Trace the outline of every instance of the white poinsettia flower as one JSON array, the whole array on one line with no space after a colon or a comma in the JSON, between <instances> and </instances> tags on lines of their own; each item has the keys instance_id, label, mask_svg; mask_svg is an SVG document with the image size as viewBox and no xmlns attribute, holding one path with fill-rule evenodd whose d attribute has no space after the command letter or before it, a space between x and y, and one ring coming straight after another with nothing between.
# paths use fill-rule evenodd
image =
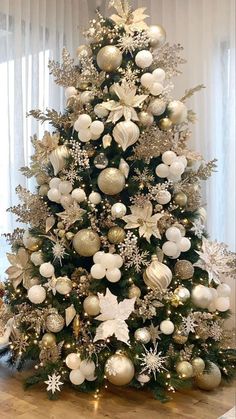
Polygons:
<instances>
[{"instance_id":1,"label":"white poinsettia flower","mask_svg":"<svg viewBox=\"0 0 236 419\"><path fill-rule=\"evenodd\" d=\"M143 207L133 206L130 207L131 211L131 215L127 215L122 218L126 223L125 229L129 229L138 228L139 230L139 236L145 238L150 244L150 239L152 235L160 240L161 238L160 232L157 225L158 221L163 215L159 213L153 215L153 206L149 200Z\"/></svg>"},{"instance_id":2,"label":"white poinsettia flower","mask_svg":"<svg viewBox=\"0 0 236 419\"><path fill-rule=\"evenodd\" d=\"M133 11L131 11L128 0L120 1L122 0L113 0L109 2L109 7L114 7L118 14L113 14L110 18L118 25L123 25L126 32L131 32L144 30L148 30L148 25L143 21L149 16L143 13L146 9L145 7L139 8Z\"/></svg>"},{"instance_id":3,"label":"white poinsettia flower","mask_svg":"<svg viewBox=\"0 0 236 419\"><path fill-rule=\"evenodd\" d=\"M137 88L134 86L130 86L127 82L123 82L121 85L116 82L113 86L113 91L119 99L119 101L112 100L107 102L103 102L102 105L104 108L110 111L107 121L108 122L116 123L123 115L126 120L131 120L138 121L139 119L137 113L134 108L139 107L142 103L149 95L136 95Z\"/></svg>"}]
</instances>

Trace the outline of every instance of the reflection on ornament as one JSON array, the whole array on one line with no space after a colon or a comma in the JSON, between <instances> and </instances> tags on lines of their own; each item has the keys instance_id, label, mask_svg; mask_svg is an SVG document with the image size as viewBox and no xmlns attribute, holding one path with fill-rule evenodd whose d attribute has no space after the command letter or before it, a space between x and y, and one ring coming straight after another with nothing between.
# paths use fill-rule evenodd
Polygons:
<instances>
[{"instance_id":1,"label":"reflection on ornament","mask_svg":"<svg viewBox=\"0 0 236 419\"><path fill-rule=\"evenodd\" d=\"M109 382L110 382L115 385L121 386L129 384L132 379L133 379L135 371L134 366L131 360L125 355L121 353L116 353L116 354L109 357L105 365L105 374Z\"/></svg>"},{"instance_id":2,"label":"reflection on ornament","mask_svg":"<svg viewBox=\"0 0 236 419\"><path fill-rule=\"evenodd\" d=\"M196 358L191 361L191 362L193 369L194 374L195 376L203 373L203 372L205 368L205 363L203 359L199 357Z\"/></svg>"},{"instance_id":3,"label":"reflection on ornament","mask_svg":"<svg viewBox=\"0 0 236 419\"><path fill-rule=\"evenodd\" d=\"M210 363L210 370L205 372L202 374L196 376L195 378L195 382L197 386L201 389L206 390L212 390L219 386L221 381L221 372L217 365L211 362Z\"/></svg>"},{"instance_id":4,"label":"reflection on ornament","mask_svg":"<svg viewBox=\"0 0 236 419\"><path fill-rule=\"evenodd\" d=\"M135 340L141 343L146 344L151 340L151 336L148 330L144 327L145 328L140 328L136 330L134 334Z\"/></svg>"},{"instance_id":5,"label":"reflection on ornament","mask_svg":"<svg viewBox=\"0 0 236 419\"><path fill-rule=\"evenodd\" d=\"M63 328L65 323L64 319L60 314L56 313L52 313L47 316L46 323L46 328L51 332L56 333L60 332Z\"/></svg>"},{"instance_id":6,"label":"reflection on ornament","mask_svg":"<svg viewBox=\"0 0 236 419\"><path fill-rule=\"evenodd\" d=\"M119 169L110 167L105 169L99 174L97 181L99 189L104 193L108 195L115 195L121 192L123 189L125 185L125 178L124 176Z\"/></svg>"},{"instance_id":7,"label":"reflection on ornament","mask_svg":"<svg viewBox=\"0 0 236 419\"><path fill-rule=\"evenodd\" d=\"M90 229L83 229L78 232L75 235L73 239L73 246L77 253L81 256L87 257L92 256L100 249L101 243L99 235L94 231Z\"/></svg>"},{"instance_id":8,"label":"reflection on ornament","mask_svg":"<svg viewBox=\"0 0 236 419\"><path fill-rule=\"evenodd\" d=\"M124 151L138 140L140 132L139 128L138 127L134 122L130 121L122 121L118 123L117 123L114 128L112 133L115 141L121 146L123 151Z\"/></svg>"},{"instance_id":9,"label":"reflection on ornament","mask_svg":"<svg viewBox=\"0 0 236 419\"><path fill-rule=\"evenodd\" d=\"M176 276L177 276L183 280L186 280L192 278L194 274L194 268L191 262L187 260L180 260L176 262L174 269Z\"/></svg>"},{"instance_id":10,"label":"reflection on ornament","mask_svg":"<svg viewBox=\"0 0 236 419\"><path fill-rule=\"evenodd\" d=\"M181 361L177 363L176 367L176 371L181 378L186 379L191 378L193 375L193 368L190 362L186 361Z\"/></svg>"},{"instance_id":11,"label":"reflection on ornament","mask_svg":"<svg viewBox=\"0 0 236 419\"><path fill-rule=\"evenodd\" d=\"M160 25L151 25L148 29L148 35L150 39L150 45L154 48L156 48L164 44L166 39L166 33L164 28Z\"/></svg>"},{"instance_id":12,"label":"reflection on ornament","mask_svg":"<svg viewBox=\"0 0 236 419\"><path fill-rule=\"evenodd\" d=\"M126 236L126 234L123 228L118 226L113 226L115 227L111 227L108 232L108 239L110 243L117 244L123 242Z\"/></svg>"},{"instance_id":13,"label":"reflection on ornament","mask_svg":"<svg viewBox=\"0 0 236 419\"><path fill-rule=\"evenodd\" d=\"M114 46L110 45L107 45L100 49L97 55L97 63L99 68L104 71L108 72L112 72L118 69L122 62L122 54L118 48Z\"/></svg>"},{"instance_id":14,"label":"reflection on ornament","mask_svg":"<svg viewBox=\"0 0 236 419\"><path fill-rule=\"evenodd\" d=\"M172 273L168 266L158 261L157 255L153 255L151 264L147 267L143 275L144 280L145 284L153 290L156 289L160 291L160 292L167 288L169 285L172 279Z\"/></svg>"},{"instance_id":15,"label":"reflection on ornament","mask_svg":"<svg viewBox=\"0 0 236 419\"><path fill-rule=\"evenodd\" d=\"M103 169L107 167L108 163L108 160L105 154L103 153L98 154L95 158L94 161L94 163L95 167L99 169Z\"/></svg>"}]
</instances>

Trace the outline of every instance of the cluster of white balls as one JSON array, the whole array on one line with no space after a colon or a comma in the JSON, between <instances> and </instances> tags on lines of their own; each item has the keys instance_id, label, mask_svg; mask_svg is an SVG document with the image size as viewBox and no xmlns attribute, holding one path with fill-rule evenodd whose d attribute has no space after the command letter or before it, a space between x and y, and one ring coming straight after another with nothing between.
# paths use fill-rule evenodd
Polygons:
<instances>
[{"instance_id":1,"label":"cluster of white balls","mask_svg":"<svg viewBox=\"0 0 236 419\"><path fill-rule=\"evenodd\" d=\"M152 73L148 72L143 74L140 79L142 86L148 89L153 96L157 96L161 94L163 91L163 83L165 79L165 71L160 68L156 68Z\"/></svg>"},{"instance_id":2,"label":"cluster of white balls","mask_svg":"<svg viewBox=\"0 0 236 419\"><path fill-rule=\"evenodd\" d=\"M70 353L66 358L65 362L66 362L67 367L72 370L71 371L69 377L72 384L77 385L81 385L85 380L89 381L93 381L97 378L94 374L95 370L95 365L93 361L87 360L83 360L81 361L80 355L76 353Z\"/></svg>"},{"instance_id":3,"label":"cluster of white balls","mask_svg":"<svg viewBox=\"0 0 236 419\"><path fill-rule=\"evenodd\" d=\"M187 165L187 159L183 156L177 156L175 152L171 151L167 151L162 154L162 162L164 163L159 164L156 168L156 173L158 177L163 178L167 178L168 180L175 181L179 181L181 178L181 176L184 172Z\"/></svg>"},{"instance_id":4,"label":"cluster of white balls","mask_svg":"<svg viewBox=\"0 0 236 419\"><path fill-rule=\"evenodd\" d=\"M190 240L186 237L183 236L184 232L181 232L179 228L172 226L167 229L165 233L167 240L163 245L162 248L164 254L169 257L176 259L180 256L181 252L185 252L189 250L191 248L191 244Z\"/></svg>"},{"instance_id":5,"label":"cluster of white balls","mask_svg":"<svg viewBox=\"0 0 236 419\"><path fill-rule=\"evenodd\" d=\"M102 251L99 251L94 254L93 258L94 264L91 268L91 274L94 279L101 279L105 277L106 275L107 280L113 283L117 282L119 281L121 277L121 273L120 269L123 264L123 260L121 256L117 254L106 253Z\"/></svg>"},{"instance_id":6,"label":"cluster of white balls","mask_svg":"<svg viewBox=\"0 0 236 419\"><path fill-rule=\"evenodd\" d=\"M74 129L78 132L78 136L79 140L83 142L87 142L91 140L97 140L100 136L104 130L104 126L103 122L98 120L92 121L91 117L87 114L81 114L75 122L74 125Z\"/></svg>"},{"instance_id":7,"label":"cluster of white balls","mask_svg":"<svg viewBox=\"0 0 236 419\"><path fill-rule=\"evenodd\" d=\"M231 293L231 289L229 285L225 283L221 283L217 288L210 288L200 284L195 286L192 292L191 298L194 304L198 307L204 309L208 309L211 313L217 310L221 312L227 311L230 307L230 301L229 297Z\"/></svg>"},{"instance_id":8,"label":"cluster of white balls","mask_svg":"<svg viewBox=\"0 0 236 419\"><path fill-rule=\"evenodd\" d=\"M153 57L151 52L147 50L142 50L138 52L135 57L135 62L138 67L143 69L146 68L150 67L153 62Z\"/></svg>"}]
</instances>

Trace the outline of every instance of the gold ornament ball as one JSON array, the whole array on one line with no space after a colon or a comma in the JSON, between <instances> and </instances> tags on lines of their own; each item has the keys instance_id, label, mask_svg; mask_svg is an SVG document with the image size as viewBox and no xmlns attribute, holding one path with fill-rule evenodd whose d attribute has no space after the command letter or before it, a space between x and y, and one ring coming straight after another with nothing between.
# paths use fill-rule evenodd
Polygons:
<instances>
[{"instance_id":1,"label":"gold ornament ball","mask_svg":"<svg viewBox=\"0 0 236 419\"><path fill-rule=\"evenodd\" d=\"M46 323L46 328L51 332L56 333L60 332L63 328L65 323L64 319L61 315L56 313L52 313L47 316Z\"/></svg>"},{"instance_id":2,"label":"gold ornament ball","mask_svg":"<svg viewBox=\"0 0 236 419\"><path fill-rule=\"evenodd\" d=\"M191 361L193 368L194 375L196 375L196 376L203 373L203 372L205 368L205 363L203 359L199 357L196 358Z\"/></svg>"},{"instance_id":3,"label":"gold ornament ball","mask_svg":"<svg viewBox=\"0 0 236 419\"><path fill-rule=\"evenodd\" d=\"M166 117L166 118L159 119L161 120L158 123L159 128L162 130L166 131L170 130L171 126L172 128L172 123L170 119Z\"/></svg>"},{"instance_id":4,"label":"gold ornament ball","mask_svg":"<svg viewBox=\"0 0 236 419\"><path fill-rule=\"evenodd\" d=\"M91 295L87 297L86 297L83 303L83 307L85 312L89 315L93 316L97 316L100 312L100 308L99 301L98 297L95 295Z\"/></svg>"},{"instance_id":5,"label":"gold ornament ball","mask_svg":"<svg viewBox=\"0 0 236 419\"><path fill-rule=\"evenodd\" d=\"M177 276L183 280L186 280L192 278L194 274L194 268L191 262L187 260L180 260L176 262L174 269L176 276Z\"/></svg>"},{"instance_id":6,"label":"gold ornament ball","mask_svg":"<svg viewBox=\"0 0 236 419\"><path fill-rule=\"evenodd\" d=\"M33 252L39 250L41 246L42 242L40 238L32 236L30 234L28 230L26 230L23 235L23 243L25 247L29 250Z\"/></svg>"},{"instance_id":7,"label":"gold ornament ball","mask_svg":"<svg viewBox=\"0 0 236 419\"><path fill-rule=\"evenodd\" d=\"M180 286L178 287L174 290L174 294L178 297L180 302L185 303L190 297L190 293L188 289L184 287Z\"/></svg>"},{"instance_id":8,"label":"gold ornament ball","mask_svg":"<svg viewBox=\"0 0 236 419\"><path fill-rule=\"evenodd\" d=\"M73 246L77 253L81 256L88 257L93 256L96 252L100 250L101 243L99 235L94 231L90 229L83 229L76 233L73 239Z\"/></svg>"},{"instance_id":9,"label":"gold ornament ball","mask_svg":"<svg viewBox=\"0 0 236 419\"><path fill-rule=\"evenodd\" d=\"M148 127L152 125L154 121L154 118L152 114L148 112L142 111L138 114L139 120L139 121L144 127Z\"/></svg>"},{"instance_id":10,"label":"gold ornament ball","mask_svg":"<svg viewBox=\"0 0 236 419\"><path fill-rule=\"evenodd\" d=\"M117 244L123 242L126 236L126 234L123 228L118 226L113 226L115 227L111 227L108 232L108 238L109 242L113 244Z\"/></svg>"},{"instance_id":11,"label":"gold ornament ball","mask_svg":"<svg viewBox=\"0 0 236 419\"><path fill-rule=\"evenodd\" d=\"M139 298L141 296L141 292L140 288L135 285L133 285L129 288L128 297L131 298L136 298L134 297Z\"/></svg>"},{"instance_id":12,"label":"gold ornament ball","mask_svg":"<svg viewBox=\"0 0 236 419\"><path fill-rule=\"evenodd\" d=\"M210 371L205 372L202 374L196 376L195 378L195 382L197 386L201 389L206 390L212 390L219 386L221 381L221 372L217 365L211 362L210 365Z\"/></svg>"},{"instance_id":13,"label":"gold ornament ball","mask_svg":"<svg viewBox=\"0 0 236 419\"><path fill-rule=\"evenodd\" d=\"M164 28L160 25L151 25L148 30L148 35L150 39L150 45L154 48L156 48L160 46L165 43L166 37L166 32Z\"/></svg>"},{"instance_id":14,"label":"gold ornament ball","mask_svg":"<svg viewBox=\"0 0 236 419\"><path fill-rule=\"evenodd\" d=\"M59 277L57 278L56 287L55 287L57 292L60 294L64 295L69 294L72 289L72 282L69 278L65 276L66 277Z\"/></svg>"},{"instance_id":15,"label":"gold ornament ball","mask_svg":"<svg viewBox=\"0 0 236 419\"><path fill-rule=\"evenodd\" d=\"M133 363L126 355L122 354L115 354L108 358L108 359L105 365L105 374L109 382L115 385L120 386L126 385L130 383L134 376L135 372L135 371Z\"/></svg>"},{"instance_id":16,"label":"gold ornament ball","mask_svg":"<svg viewBox=\"0 0 236 419\"><path fill-rule=\"evenodd\" d=\"M193 375L193 368L191 364L187 361L181 361L177 363L176 367L176 371L180 377L184 379L191 378Z\"/></svg>"},{"instance_id":17,"label":"gold ornament ball","mask_svg":"<svg viewBox=\"0 0 236 419\"><path fill-rule=\"evenodd\" d=\"M134 336L135 340L144 344L146 344L151 341L151 336L147 328L143 327L144 328L140 328L135 331Z\"/></svg>"},{"instance_id":18,"label":"gold ornament ball","mask_svg":"<svg viewBox=\"0 0 236 419\"><path fill-rule=\"evenodd\" d=\"M54 346L56 343L56 338L54 334L52 333L45 333L43 336L41 341L42 341L43 346L48 347Z\"/></svg>"},{"instance_id":19,"label":"gold ornament ball","mask_svg":"<svg viewBox=\"0 0 236 419\"><path fill-rule=\"evenodd\" d=\"M99 174L98 179L98 186L100 190L104 193L108 195L115 195L121 192L123 189L125 185L125 177L119 169L110 167L105 169Z\"/></svg>"},{"instance_id":20,"label":"gold ornament ball","mask_svg":"<svg viewBox=\"0 0 236 419\"><path fill-rule=\"evenodd\" d=\"M185 207L187 203L187 198L186 194L182 192L177 192L179 193L175 194L173 199L175 204L179 205L181 207Z\"/></svg>"},{"instance_id":21,"label":"gold ornament ball","mask_svg":"<svg viewBox=\"0 0 236 419\"><path fill-rule=\"evenodd\" d=\"M100 69L107 72L112 72L118 69L120 66L122 62L122 54L118 48L112 45L107 45L100 49L100 50L97 55L97 64Z\"/></svg>"},{"instance_id":22,"label":"gold ornament ball","mask_svg":"<svg viewBox=\"0 0 236 419\"><path fill-rule=\"evenodd\" d=\"M172 337L175 343L180 344L182 345L186 343L188 339L188 336L184 335L182 332L177 330L173 335Z\"/></svg>"}]
</instances>

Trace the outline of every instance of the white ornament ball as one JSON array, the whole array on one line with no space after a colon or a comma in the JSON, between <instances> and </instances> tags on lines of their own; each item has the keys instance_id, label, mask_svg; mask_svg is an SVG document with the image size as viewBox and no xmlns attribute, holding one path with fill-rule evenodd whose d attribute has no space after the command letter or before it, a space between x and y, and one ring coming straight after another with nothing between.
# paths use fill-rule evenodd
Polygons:
<instances>
[{"instance_id":1,"label":"white ornament ball","mask_svg":"<svg viewBox=\"0 0 236 419\"><path fill-rule=\"evenodd\" d=\"M32 303L37 304L41 304L46 298L46 292L45 288L40 285L33 285L28 291L28 295L27 293L28 298Z\"/></svg>"},{"instance_id":2,"label":"white ornament ball","mask_svg":"<svg viewBox=\"0 0 236 419\"><path fill-rule=\"evenodd\" d=\"M92 295L87 297L86 297L83 303L83 307L85 312L89 315L93 316L97 316L100 312L100 308L99 301L98 297L96 295Z\"/></svg>"},{"instance_id":3,"label":"white ornament ball","mask_svg":"<svg viewBox=\"0 0 236 419\"><path fill-rule=\"evenodd\" d=\"M56 177L55 177L51 179L49 183L49 185L51 189L54 188L58 189L60 182L61 184L61 179Z\"/></svg>"},{"instance_id":4,"label":"white ornament ball","mask_svg":"<svg viewBox=\"0 0 236 419\"><path fill-rule=\"evenodd\" d=\"M167 151L162 154L162 159L163 163L165 163L167 165L171 165L177 158L177 156L175 152L171 151Z\"/></svg>"},{"instance_id":5,"label":"white ornament ball","mask_svg":"<svg viewBox=\"0 0 236 419\"><path fill-rule=\"evenodd\" d=\"M148 382L150 381L150 377L148 375L144 374L140 374L137 376L137 380L142 384L140 385L143 385Z\"/></svg>"},{"instance_id":6,"label":"white ornament ball","mask_svg":"<svg viewBox=\"0 0 236 419\"><path fill-rule=\"evenodd\" d=\"M171 195L169 191L164 190L160 190L157 194L156 199L159 204L164 205L170 202L171 198Z\"/></svg>"},{"instance_id":7,"label":"white ornament ball","mask_svg":"<svg viewBox=\"0 0 236 419\"><path fill-rule=\"evenodd\" d=\"M217 288L217 293L219 297L229 297L231 293L231 289L229 285L225 283L220 284Z\"/></svg>"},{"instance_id":8,"label":"white ornament ball","mask_svg":"<svg viewBox=\"0 0 236 419\"><path fill-rule=\"evenodd\" d=\"M71 86L70 86L66 88L65 91L65 96L67 99L73 96L77 95L77 89L75 87Z\"/></svg>"},{"instance_id":9,"label":"white ornament ball","mask_svg":"<svg viewBox=\"0 0 236 419\"><path fill-rule=\"evenodd\" d=\"M54 274L54 267L50 262L46 262L44 263L40 266L39 271L42 276L46 278L52 277Z\"/></svg>"},{"instance_id":10,"label":"white ornament ball","mask_svg":"<svg viewBox=\"0 0 236 419\"><path fill-rule=\"evenodd\" d=\"M80 385L84 382L85 378L80 369L73 369L70 373L69 378L72 384L76 385Z\"/></svg>"},{"instance_id":11,"label":"white ornament ball","mask_svg":"<svg viewBox=\"0 0 236 419\"><path fill-rule=\"evenodd\" d=\"M113 254L109 253L104 253L101 257L101 263L105 268L109 269L113 269L115 266L115 259Z\"/></svg>"},{"instance_id":12,"label":"white ornament ball","mask_svg":"<svg viewBox=\"0 0 236 419\"><path fill-rule=\"evenodd\" d=\"M125 216L127 210L126 206L122 203L116 203L112 205L111 209L111 213L113 217L118 218L123 218L121 217Z\"/></svg>"},{"instance_id":13,"label":"white ornament ball","mask_svg":"<svg viewBox=\"0 0 236 419\"><path fill-rule=\"evenodd\" d=\"M95 253L93 257L93 262L96 264L101 264L102 256L104 255L104 251L99 251Z\"/></svg>"},{"instance_id":14,"label":"white ornament ball","mask_svg":"<svg viewBox=\"0 0 236 419\"><path fill-rule=\"evenodd\" d=\"M91 140L92 136L90 129L81 129L78 133L78 137L81 142L87 142Z\"/></svg>"},{"instance_id":15,"label":"white ornament ball","mask_svg":"<svg viewBox=\"0 0 236 419\"><path fill-rule=\"evenodd\" d=\"M148 29L148 35L150 39L150 45L154 48L156 48L160 46L165 43L166 37L166 33L164 28L160 25L151 25Z\"/></svg>"},{"instance_id":16,"label":"white ornament ball","mask_svg":"<svg viewBox=\"0 0 236 419\"><path fill-rule=\"evenodd\" d=\"M80 100L83 104L87 104L93 100L94 96L92 92L90 91L86 91L82 92L80 96Z\"/></svg>"},{"instance_id":17,"label":"white ornament ball","mask_svg":"<svg viewBox=\"0 0 236 419\"><path fill-rule=\"evenodd\" d=\"M77 131L84 130L90 127L92 121L91 117L87 114L81 114L75 122L74 125L75 130Z\"/></svg>"},{"instance_id":18,"label":"white ornament ball","mask_svg":"<svg viewBox=\"0 0 236 419\"><path fill-rule=\"evenodd\" d=\"M172 321L168 320L165 320L160 323L160 329L163 334L168 335L172 334L174 331L174 325Z\"/></svg>"},{"instance_id":19,"label":"white ornament ball","mask_svg":"<svg viewBox=\"0 0 236 419\"><path fill-rule=\"evenodd\" d=\"M149 88L153 85L154 81L154 78L152 73L145 73L141 76L140 81L143 87L150 89Z\"/></svg>"},{"instance_id":20,"label":"white ornament ball","mask_svg":"<svg viewBox=\"0 0 236 419\"><path fill-rule=\"evenodd\" d=\"M114 261L115 267L120 268L121 268L123 264L123 260L121 256L117 254L112 255L114 256Z\"/></svg>"},{"instance_id":21,"label":"white ornament ball","mask_svg":"<svg viewBox=\"0 0 236 419\"><path fill-rule=\"evenodd\" d=\"M86 196L85 191L81 188L77 188L73 190L71 194L72 198L76 200L78 203L82 202L86 200Z\"/></svg>"},{"instance_id":22,"label":"white ornament ball","mask_svg":"<svg viewBox=\"0 0 236 419\"><path fill-rule=\"evenodd\" d=\"M108 116L109 112L102 104L98 104L94 107L94 111L96 115L100 118L104 118L104 117Z\"/></svg>"},{"instance_id":23,"label":"white ornament ball","mask_svg":"<svg viewBox=\"0 0 236 419\"><path fill-rule=\"evenodd\" d=\"M33 252L30 257L31 262L36 266L39 266L43 264L44 263L42 255L42 252L40 251L36 251L38 252Z\"/></svg>"},{"instance_id":24,"label":"white ornament ball","mask_svg":"<svg viewBox=\"0 0 236 419\"><path fill-rule=\"evenodd\" d=\"M86 378L92 376L94 374L95 370L95 363L92 361L86 360L82 360L81 364L80 365L80 369L82 373Z\"/></svg>"},{"instance_id":25,"label":"white ornament ball","mask_svg":"<svg viewBox=\"0 0 236 419\"><path fill-rule=\"evenodd\" d=\"M165 255L170 257L174 257L178 252L178 248L176 244L177 243L175 243L171 241L168 241L163 244L162 249Z\"/></svg>"},{"instance_id":26,"label":"white ornament ball","mask_svg":"<svg viewBox=\"0 0 236 419\"><path fill-rule=\"evenodd\" d=\"M192 291L191 297L193 302L196 307L199 307L204 309L208 307L212 300L212 295L208 287L205 287L204 285L198 284L200 285L196 285Z\"/></svg>"},{"instance_id":27,"label":"white ornament ball","mask_svg":"<svg viewBox=\"0 0 236 419\"><path fill-rule=\"evenodd\" d=\"M99 204L100 203L102 198L101 199L101 195L97 192L94 192L90 193L90 194L88 198L91 203L95 205Z\"/></svg>"},{"instance_id":28,"label":"white ornament ball","mask_svg":"<svg viewBox=\"0 0 236 419\"><path fill-rule=\"evenodd\" d=\"M169 119L173 122L171 123L178 124L182 123L186 120L187 116L187 109L183 102L179 101L173 101L168 104L167 109L169 113Z\"/></svg>"},{"instance_id":29,"label":"white ornament ball","mask_svg":"<svg viewBox=\"0 0 236 419\"><path fill-rule=\"evenodd\" d=\"M162 68L158 68L156 69L152 72L152 73L154 80L159 82L161 83L165 80L165 76L166 76L165 72Z\"/></svg>"},{"instance_id":30,"label":"white ornament ball","mask_svg":"<svg viewBox=\"0 0 236 419\"><path fill-rule=\"evenodd\" d=\"M61 194L58 189L54 188L51 189L50 188L47 194L49 200L53 202L60 203L61 195Z\"/></svg>"},{"instance_id":31,"label":"white ornament ball","mask_svg":"<svg viewBox=\"0 0 236 419\"><path fill-rule=\"evenodd\" d=\"M182 252L184 252L188 251L191 247L191 242L188 238L184 237L182 237L180 241L179 241L177 245L179 250Z\"/></svg>"},{"instance_id":32,"label":"white ornament ball","mask_svg":"<svg viewBox=\"0 0 236 419\"><path fill-rule=\"evenodd\" d=\"M153 96L157 96L161 94L163 90L163 86L162 84L158 82L154 82L150 88L150 92Z\"/></svg>"},{"instance_id":33,"label":"white ornament ball","mask_svg":"<svg viewBox=\"0 0 236 419\"><path fill-rule=\"evenodd\" d=\"M59 184L58 188L59 192L64 195L69 195L73 188L72 185L69 181L63 181Z\"/></svg>"},{"instance_id":34,"label":"white ornament ball","mask_svg":"<svg viewBox=\"0 0 236 419\"><path fill-rule=\"evenodd\" d=\"M104 130L104 126L103 122L96 120L94 121L93 121L90 127L91 133L96 136L99 137L102 133Z\"/></svg>"},{"instance_id":35,"label":"white ornament ball","mask_svg":"<svg viewBox=\"0 0 236 419\"><path fill-rule=\"evenodd\" d=\"M76 353L70 353L66 358L65 360L67 367L73 370L79 368L81 363L80 355Z\"/></svg>"},{"instance_id":36,"label":"white ornament ball","mask_svg":"<svg viewBox=\"0 0 236 419\"><path fill-rule=\"evenodd\" d=\"M60 201L61 205L65 208L69 206L73 203L73 199L71 195L69 194L67 195L62 195Z\"/></svg>"},{"instance_id":37,"label":"white ornament ball","mask_svg":"<svg viewBox=\"0 0 236 419\"><path fill-rule=\"evenodd\" d=\"M146 50L142 50L138 52L135 57L135 62L138 67L143 69L148 67L152 64L153 60L153 57L150 51Z\"/></svg>"},{"instance_id":38,"label":"white ornament ball","mask_svg":"<svg viewBox=\"0 0 236 419\"><path fill-rule=\"evenodd\" d=\"M90 272L93 278L96 279L101 279L105 277L106 273L106 268L105 270L104 266L99 263L95 263L91 268L91 270Z\"/></svg>"},{"instance_id":39,"label":"white ornament ball","mask_svg":"<svg viewBox=\"0 0 236 419\"><path fill-rule=\"evenodd\" d=\"M163 178L164 178L168 177L169 173L169 166L163 163L162 163L157 166L155 171L158 177Z\"/></svg>"},{"instance_id":40,"label":"white ornament ball","mask_svg":"<svg viewBox=\"0 0 236 419\"><path fill-rule=\"evenodd\" d=\"M106 271L106 276L107 280L113 283L115 283L119 281L121 277L121 271L116 267L112 269Z\"/></svg>"},{"instance_id":41,"label":"white ornament ball","mask_svg":"<svg viewBox=\"0 0 236 419\"><path fill-rule=\"evenodd\" d=\"M175 161L170 165L169 170L170 175L174 177L178 177L182 175L184 173L184 169L185 169L184 165L181 161L177 160L178 161Z\"/></svg>"},{"instance_id":42,"label":"white ornament ball","mask_svg":"<svg viewBox=\"0 0 236 419\"><path fill-rule=\"evenodd\" d=\"M230 301L228 297L219 297L215 300L215 304L216 310L217 310L221 312L225 312L225 311L229 310L230 306Z\"/></svg>"},{"instance_id":43,"label":"white ornament ball","mask_svg":"<svg viewBox=\"0 0 236 419\"><path fill-rule=\"evenodd\" d=\"M135 340L144 344L146 344L151 341L151 336L148 330L144 327L145 328L140 328L136 330L134 334Z\"/></svg>"},{"instance_id":44,"label":"white ornament ball","mask_svg":"<svg viewBox=\"0 0 236 419\"><path fill-rule=\"evenodd\" d=\"M158 116L163 114L165 112L166 106L166 102L162 99L157 98L153 100L148 107L148 111L152 113L154 116Z\"/></svg>"},{"instance_id":45,"label":"white ornament ball","mask_svg":"<svg viewBox=\"0 0 236 419\"><path fill-rule=\"evenodd\" d=\"M166 231L165 235L166 235L167 240L171 241L176 242L180 241L182 237L180 230L176 227L169 227Z\"/></svg>"}]
</instances>

